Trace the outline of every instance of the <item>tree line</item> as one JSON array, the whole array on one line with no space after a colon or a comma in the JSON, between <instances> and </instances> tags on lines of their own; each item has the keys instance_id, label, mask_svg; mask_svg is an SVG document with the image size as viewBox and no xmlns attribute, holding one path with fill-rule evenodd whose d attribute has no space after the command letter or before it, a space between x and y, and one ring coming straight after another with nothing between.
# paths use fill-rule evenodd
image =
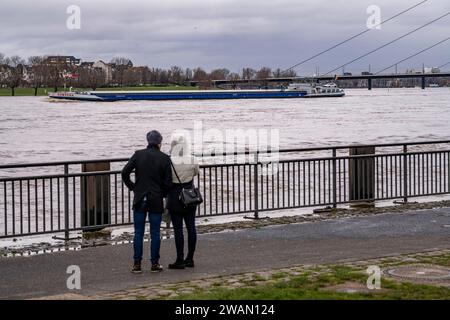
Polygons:
<instances>
[{"instance_id":1,"label":"tree line","mask_svg":"<svg viewBox=\"0 0 450 320\"><path fill-rule=\"evenodd\" d=\"M189 85L190 81L200 81L202 87L209 87L212 81L224 79L231 80L241 80L263 79L273 77L292 77L296 76L295 70L285 71L278 69L273 70L267 66L259 69L243 68L240 73L233 72L226 68L220 68L209 71L209 72L200 67L194 68L183 68L175 65L169 68L161 68L145 66L134 66L130 59L123 57L117 57L106 63L102 61L94 63L87 62L75 64L57 57L51 60L48 56L32 56L27 59L17 56L7 57L0 52L0 87L10 88L11 94L15 96L15 89L19 87L26 87L33 88L36 96L40 87L51 87L55 92L62 86L81 88L88 88L95 90L102 87L149 86Z\"/></svg>"}]
</instances>

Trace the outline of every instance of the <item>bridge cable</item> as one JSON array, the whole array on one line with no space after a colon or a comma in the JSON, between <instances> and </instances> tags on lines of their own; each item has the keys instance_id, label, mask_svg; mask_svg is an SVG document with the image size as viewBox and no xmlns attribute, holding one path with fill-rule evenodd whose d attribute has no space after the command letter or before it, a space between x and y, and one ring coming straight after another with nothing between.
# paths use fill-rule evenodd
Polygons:
<instances>
[{"instance_id":1,"label":"bridge cable","mask_svg":"<svg viewBox=\"0 0 450 320\"><path fill-rule=\"evenodd\" d=\"M449 64L450 64L450 61L442 65L438 66L438 69L442 68Z\"/></svg>"},{"instance_id":2,"label":"bridge cable","mask_svg":"<svg viewBox=\"0 0 450 320\"><path fill-rule=\"evenodd\" d=\"M427 48L413 54L401 60L400 60L393 64L375 73L375 75L377 75L386 70L398 64L403 62L420 54L432 48L437 46L442 43L447 41L450 40L450 37L447 38L438 42Z\"/></svg>"},{"instance_id":3,"label":"bridge cable","mask_svg":"<svg viewBox=\"0 0 450 320\"><path fill-rule=\"evenodd\" d=\"M346 66L367 56L391 44L396 42L401 39L406 37L416 32L437 21L449 15L450 15L450 11L437 18L432 20L425 24L394 39L358 57L342 65L323 74L323 75L327 75Z\"/></svg>"},{"instance_id":4,"label":"bridge cable","mask_svg":"<svg viewBox=\"0 0 450 320\"><path fill-rule=\"evenodd\" d=\"M430 0L424 0L406 9L387 19L382 21L379 23L373 26L372 29L367 29L344 40L318 53L292 66L285 70L283 71L288 71L297 67L323 54L330 51L335 48L352 40L356 38L389 21L411 10L428 1Z\"/></svg>"}]
</instances>

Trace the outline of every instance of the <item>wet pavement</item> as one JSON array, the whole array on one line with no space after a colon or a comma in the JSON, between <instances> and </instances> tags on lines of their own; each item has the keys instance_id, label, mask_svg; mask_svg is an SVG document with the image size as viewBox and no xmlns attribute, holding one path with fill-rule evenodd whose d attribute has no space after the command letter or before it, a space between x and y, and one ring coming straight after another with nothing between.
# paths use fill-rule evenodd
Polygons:
<instances>
[{"instance_id":1,"label":"wet pavement","mask_svg":"<svg viewBox=\"0 0 450 320\"><path fill-rule=\"evenodd\" d=\"M374 258L432 250L450 249L450 229L446 226L450 225L450 207L400 213L391 213L294 224L199 235L195 269L167 270L159 274L150 273L149 263L143 263L144 273L140 275L134 275L129 272L132 254L132 244L126 244L88 248L78 251L69 251L25 257L0 258L0 299L23 299L65 294L93 295L132 288L155 283L171 283L221 275L225 275L293 266L301 264L322 264ZM81 271L81 290L68 290L66 281L70 275L66 271L70 265L79 266ZM161 255L161 262L165 266L175 258L175 249L172 239L162 240ZM148 251L148 241L145 245L146 259Z\"/></svg>"}]
</instances>

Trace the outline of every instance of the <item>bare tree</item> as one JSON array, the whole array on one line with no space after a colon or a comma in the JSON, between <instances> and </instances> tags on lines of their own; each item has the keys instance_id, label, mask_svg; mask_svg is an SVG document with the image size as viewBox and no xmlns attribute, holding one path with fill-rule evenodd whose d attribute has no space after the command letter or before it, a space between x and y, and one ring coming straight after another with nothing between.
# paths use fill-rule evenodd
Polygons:
<instances>
[{"instance_id":1,"label":"bare tree","mask_svg":"<svg viewBox=\"0 0 450 320\"><path fill-rule=\"evenodd\" d=\"M274 78L281 78L283 74L283 70L279 68L278 68L274 70L272 74Z\"/></svg>"},{"instance_id":2,"label":"bare tree","mask_svg":"<svg viewBox=\"0 0 450 320\"><path fill-rule=\"evenodd\" d=\"M254 78L256 74L256 71L254 69L250 68L243 68L242 73L242 79L247 80L255 79Z\"/></svg>"},{"instance_id":3,"label":"bare tree","mask_svg":"<svg viewBox=\"0 0 450 320\"><path fill-rule=\"evenodd\" d=\"M87 67L83 67L78 69L78 79L80 84L84 87L88 87L95 91L98 87L103 86L106 82L106 75L104 71L100 68Z\"/></svg>"},{"instance_id":4,"label":"bare tree","mask_svg":"<svg viewBox=\"0 0 450 320\"><path fill-rule=\"evenodd\" d=\"M233 72L228 75L227 79L231 81L232 87L235 88L237 87L238 80L240 80L240 75L237 73L236 73Z\"/></svg>"},{"instance_id":5,"label":"bare tree","mask_svg":"<svg viewBox=\"0 0 450 320\"><path fill-rule=\"evenodd\" d=\"M297 77L297 74L295 70L291 69L290 70L286 70L282 72L281 76L284 77Z\"/></svg>"},{"instance_id":6,"label":"bare tree","mask_svg":"<svg viewBox=\"0 0 450 320\"><path fill-rule=\"evenodd\" d=\"M207 72L202 69L203 68L197 67L199 68L194 69L193 74L193 80L198 81L204 81L208 80L208 76Z\"/></svg>"},{"instance_id":7,"label":"bare tree","mask_svg":"<svg viewBox=\"0 0 450 320\"><path fill-rule=\"evenodd\" d=\"M147 66L143 66L145 67L142 67L141 80L141 82L144 86L149 83L149 68Z\"/></svg>"},{"instance_id":8,"label":"bare tree","mask_svg":"<svg viewBox=\"0 0 450 320\"><path fill-rule=\"evenodd\" d=\"M132 67L133 65L130 59L123 57L117 57L112 59L110 63L113 65L113 79L119 86L123 86L124 82L124 77L127 69Z\"/></svg>"},{"instance_id":9,"label":"bare tree","mask_svg":"<svg viewBox=\"0 0 450 320\"><path fill-rule=\"evenodd\" d=\"M172 66L169 71L169 77L171 82L175 84L181 84L183 81L183 71L181 67L176 66Z\"/></svg>"},{"instance_id":10,"label":"bare tree","mask_svg":"<svg viewBox=\"0 0 450 320\"><path fill-rule=\"evenodd\" d=\"M160 68L158 76L158 80L157 83L165 85L169 84L169 72L167 70L161 69Z\"/></svg>"},{"instance_id":11,"label":"bare tree","mask_svg":"<svg viewBox=\"0 0 450 320\"><path fill-rule=\"evenodd\" d=\"M21 57L17 56L13 56L5 59L5 63L8 67L8 72L6 76L6 82L7 86L11 89L11 95L14 96L15 94L15 88L16 88L21 84L22 84L24 76L25 63L24 61Z\"/></svg>"},{"instance_id":12,"label":"bare tree","mask_svg":"<svg viewBox=\"0 0 450 320\"><path fill-rule=\"evenodd\" d=\"M209 76L206 71L205 72L202 68L198 67L199 68L194 69L193 74L193 79L194 81L198 81L199 85L200 88L204 88L211 87L211 82Z\"/></svg>"},{"instance_id":13,"label":"bare tree","mask_svg":"<svg viewBox=\"0 0 450 320\"><path fill-rule=\"evenodd\" d=\"M229 70L225 68L220 68L222 69L216 69L211 71L210 76L211 80L222 80L227 78L230 73L230 71Z\"/></svg>"},{"instance_id":14,"label":"bare tree","mask_svg":"<svg viewBox=\"0 0 450 320\"><path fill-rule=\"evenodd\" d=\"M58 87L61 83L62 78L62 74L67 66L62 62L58 58L56 62L51 62L46 58L44 58L44 62L43 63L44 65L43 70L45 77L47 80L47 85L48 85L54 88L54 92L58 92Z\"/></svg>"},{"instance_id":15,"label":"bare tree","mask_svg":"<svg viewBox=\"0 0 450 320\"><path fill-rule=\"evenodd\" d=\"M262 81L260 81L263 86L267 86L268 85L268 81L265 80L269 78L270 78L272 74L272 72L270 68L266 67L262 67L261 69L257 71L256 75L256 79L260 80Z\"/></svg>"},{"instance_id":16,"label":"bare tree","mask_svg":"<svg viewBox=\"0 0 450 320\"><path fill-rule=\"evenodd\" d=\"M262 67L261 69L257 71L256 76L257 79L265 79L270 78L271 74L272 74L271 69L267 67Z\"/></svg>"},{"instance_id":17,"label":"bare tree","mask_svg":"<svg viewBox=\"0 0 450 320\"><path fill-rule=\"evenodd\" d=\"M9 71L9 69L4 63L4 61L5 55L2 53L0 53L0 89L6 82L7 75Z\"/></svg>"},{"instance_id":18,"label":"bare tree","mask_svg":"<svg viewBox=\"0 0 450 320\"><path fill-rule=\"evenodd\" d=\"M44 60L45 58L41 56L32 56L28 58L28 64L31 72L29 80L29 82L32 86L34 89L34 95L37 96L38 90L38 88L42 86L46 81L47 74L46 70L46 66L44 64Z\"/></svg>"},{"instance_id":19,"label":"bare tree","mask_svg":"<svg viewBox=\"0 0 450 320\"><path fill-rule=\"evenodd\" d=\"M185 81L187 82L192 80L193 76L193 72L190 68L186 68L185 72L184 73L185 77Z\"/></svg>"}]
</instances>

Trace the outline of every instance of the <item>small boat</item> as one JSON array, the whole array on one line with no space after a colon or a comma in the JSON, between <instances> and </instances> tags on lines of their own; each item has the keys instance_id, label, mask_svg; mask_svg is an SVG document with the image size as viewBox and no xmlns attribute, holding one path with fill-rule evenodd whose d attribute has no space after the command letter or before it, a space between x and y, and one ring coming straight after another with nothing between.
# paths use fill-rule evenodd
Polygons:
<instances>
[{"instance_id":1,"label":"small boat","mask_svg":"<svg viewBox=\"0 0 450 320\"><path fill-rule=\"evenodd\" d=\"M90 101L109 101L132 100L192 100L215 99L269 99L292 98L332 97L341 97L345 95L344 91L332 83L321 85L313 83L291 83L287 88L277 89L255 89L223 90L176 90L154 91L90 91L82 92L74 91L49 93L49 97L55 99Z\"/></svg>"}]
</instances>

